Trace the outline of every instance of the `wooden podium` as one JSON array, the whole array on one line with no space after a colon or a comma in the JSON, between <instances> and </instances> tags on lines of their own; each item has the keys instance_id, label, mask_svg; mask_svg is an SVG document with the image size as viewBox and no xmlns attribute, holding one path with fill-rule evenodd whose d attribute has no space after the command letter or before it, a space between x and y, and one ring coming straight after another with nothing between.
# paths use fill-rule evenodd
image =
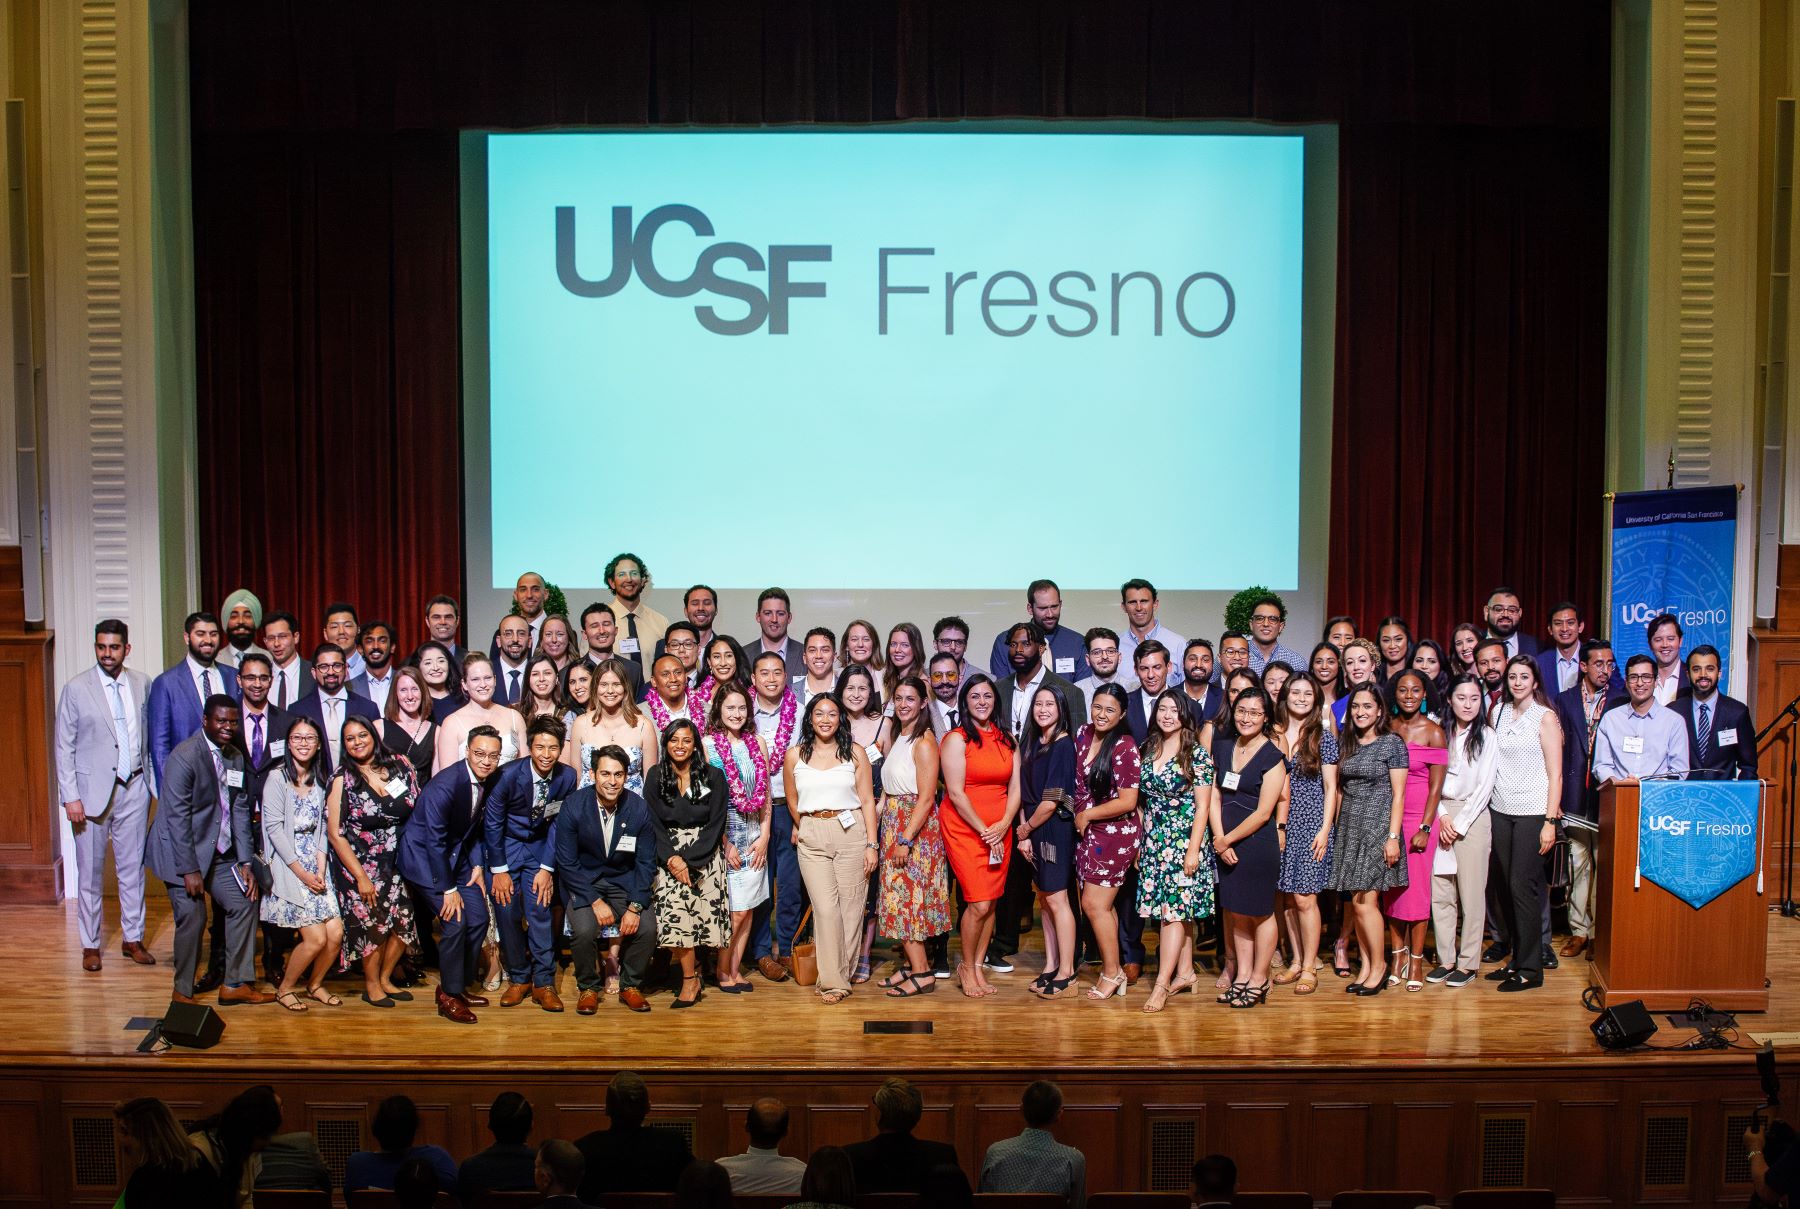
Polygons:
<instances>
[{"instance_id":1,"label":"wooden podium","mask_svg":"<svg viewBox=\"0 0 1800 1209\"><path fill-rule=\"evenodd\" d=\"M1759 889L1754 871L1699 910L1645 878L1637 879L1640 796L1637 785L1608 786L1601 790L1596 879L1596 930L1591 978L1606 1006L1640 999L1652 1011L1684 1009L1693 999L1702 999L1718 1010L1765 1011L1770 997L1765 979L1769 897ZM1765 782L1762 824L1767 828Z\"/></svg>"}]
</instances>

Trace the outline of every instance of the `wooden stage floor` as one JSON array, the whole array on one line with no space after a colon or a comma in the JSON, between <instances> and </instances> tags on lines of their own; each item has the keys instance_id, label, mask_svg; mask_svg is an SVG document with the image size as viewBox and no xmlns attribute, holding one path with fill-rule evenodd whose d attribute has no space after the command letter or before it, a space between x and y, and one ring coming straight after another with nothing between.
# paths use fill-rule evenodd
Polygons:
<instances>
[{"instance_id":1,"label":"wooden stage floor","mask_svg":"<svg viewBox=\"0 0 1800 1209\"><path fill-rule=\"evenodd\" d=\"M1275 986L1266 1006L1236 1011L1214 1002L1205 977L1199 993L1175 997L1161 1015L1143 1014L1148 977L1120 1001L1038 1000L1025 989L1041 953L1033 932L1014 974L990 976L1000 994L968 1001L946 980L935 994L912 1000L890 1000L868 983L838 1007L827 1007L794 983L770 984L753 974L754 994L727 997L710 989L698 1009L673 1014L667 989L653 992L651 1014L631 1014L609 998L593 1018L575 1014L572 971L559 971L559 990L570 1010L551 1015L531 1004L481 1009L477 1026L457 1026L436 1016L429 991L393 1010L375 1010L356 999L361 980L332 980L345 1005L292 1014L275 1005L224 1008L225 1038L212 1051L175 1050L151 1061L160 1067L330 1067L336 1070L551 1070L625 1049L643 1070L702 1073L721 1069L814 1072L879 1068L918 1071L1037 1069L1108 1071L1206 1067L1212 1070L1404 1068L1422 1065L1533 1067L1615 1063L1587 1031L1593 1017L1580 1003L1589 963L1578 958L1549 973L1542 991L1501 996L1485 981L1455 991L1436 985L1414 994L1395 989L1369 1001L1342 994L1343 981L1323 970L1318 993L1307 998ZM172 926L166 902L153 898L147 943L162 965L141 968L119 955L117 930L109 932L99 975L80 971L74 905L8 908L0 939L0 967L27 977L37 1010L15 1013L0 1035L0 1065L142 1064L128 1020L161 1015L171 987ZM1800 1033L1800 923L1770 916L1771 1011L1740 1018L1746 1038ZM928 1021L930 1035L866 1035L868 1021ZM1743 1062L1742 1055L1638 1055L1633 1061ZM1658 1043L1684 1039L1664 1026Z\"/></svg>"}]
</instances>

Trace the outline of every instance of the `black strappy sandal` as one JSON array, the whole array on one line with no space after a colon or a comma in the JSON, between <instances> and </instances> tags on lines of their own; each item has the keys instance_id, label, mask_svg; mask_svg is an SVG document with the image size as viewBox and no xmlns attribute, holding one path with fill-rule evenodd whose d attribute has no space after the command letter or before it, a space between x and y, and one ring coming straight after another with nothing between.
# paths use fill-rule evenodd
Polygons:
<instances>
[{"instance_id":1,"label":"black strappy sandal","mask_svg":"<svg viewBox=\"0 0 1800 1209\"><path fill-rule=\"evenodd\" d=\"M936 978L930 974L908 974L905 984L898 984L888 987L885 991L886 997L909 998L924 994L936 993Z\"/></svg>"}]
</instances>

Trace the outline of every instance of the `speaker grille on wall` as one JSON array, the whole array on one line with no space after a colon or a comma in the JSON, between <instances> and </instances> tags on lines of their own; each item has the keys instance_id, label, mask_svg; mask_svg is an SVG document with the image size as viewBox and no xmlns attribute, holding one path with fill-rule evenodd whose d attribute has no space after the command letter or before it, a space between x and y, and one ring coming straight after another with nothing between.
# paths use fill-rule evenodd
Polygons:
<instances>
[{"instance_id":1,"label":"speaker grille on wall","mask_svg":"<svg viewBox=\"0 0 1800 1209\"><path fill-rule=\"evenodd\" d=\"M1180 1191L1189 1189L1193 1164L1197 1156L1198 1138L1197 1122L1190 1120L1158 1120L1150 1122L1149 1153L1149 1188L1153 1191Z\"/></svg>"},{"instance_id":2,"label":"speaker grille on wall","mask_svg":"<svg viewBox=\"0 0 1800 1209\"><path fill-rule=\"evenodd\" d=\"M1480 1188L1524 1187L1526 1181L1528 1129L1528 1117L1524 1114L1494 1114L1481 1117Z\"/></svg>"},{"instance_id":3,"label":"speaker grille on wall","mask_svg":"<svg viewBox=\"0 0 1800 1209\"><path fill-rule=\"evenodd\" d=\"M75 1186L110 1188L119 1184L119 1176L114 1121L111 1115L101 1116L77 1116L70 1120L70 1145Z\"/></svg>"},{"instance_id":4,"label":"speaker grille on wall","mask_svg":"<svg viewBox=\"0 0 1800 1209\"><path fill-rule=\"evenodd\" d=\"M342 1186L347 1159L362 1148L363 1123L360 1119L349 1118L319 1119L316 1124L316 1136L322 1157L333 1178L334 1186Z\"/></svg>"},{"instance_id":5,"label":"speaker grille on wall","mask_svg":"<svg viewBox=\"0 0 1800 1209\"><path fill-rule=\"evenodd\" d=\"M1752 1125L1752 1113L1726 1115L1723 1151L1725 1157L1721 1182L1728 1184L1747 1184L1751 1182L1751 1172L1742 1134Z\"/></svg>"},{"instance_id":6,"label":"speaker grille on wall","mask_svg":"<svg viewBox=\"0 0 1800 1209\"><path fill-rule=\"evenodd\" d=\"M692 1152L695 1140L696 1118L667 1118L657 1117L647 1123L656 1127L666 1129L679 1133L683 1136Z\"/></svg>"},{"instance_id":7,"label":"speaker grille on wall","mask_svg":"<svg viewBox=\"0 0 1800 1209\"><path fill-rule=\"evenodd\" d=\"M1685 1186L1689 1181L1689 1157L1690 1123L1687 1114L1662 1114L1645 1118L1643 1137L1643 1187L1648 1188L1665 1188Z\"/></svg>"}]
</instances>

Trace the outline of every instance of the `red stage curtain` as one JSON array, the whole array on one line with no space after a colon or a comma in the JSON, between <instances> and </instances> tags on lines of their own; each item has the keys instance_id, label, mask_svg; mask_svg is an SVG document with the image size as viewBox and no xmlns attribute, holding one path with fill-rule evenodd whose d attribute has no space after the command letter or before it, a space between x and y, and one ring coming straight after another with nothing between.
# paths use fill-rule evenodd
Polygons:
<instances>
[{"instance_id":1,"label":"red stage curtain","mask_svg":"<svg viewBox=\"0 0 1800 1209\"><path fill-rule=\"evenodd\" d=\"M1563 591L1592 604L1598 581L1609 31L1607 5L1548 0L1421 5L1412 0L1127 0L1107 5L926 0L743 0L742 4L300 0L262 4L193 0L191 39L203 600L247 585L315 631L326 599L343 595L399 624L411 644L427 594L462 590L456 131L548 125L765 124L1020 116L1333 121L1343 123L1330 604L1364 620L1395 607L1440 635L1502 577L1516 581L1532 617Z\"/></svg>"}]
</instances>

